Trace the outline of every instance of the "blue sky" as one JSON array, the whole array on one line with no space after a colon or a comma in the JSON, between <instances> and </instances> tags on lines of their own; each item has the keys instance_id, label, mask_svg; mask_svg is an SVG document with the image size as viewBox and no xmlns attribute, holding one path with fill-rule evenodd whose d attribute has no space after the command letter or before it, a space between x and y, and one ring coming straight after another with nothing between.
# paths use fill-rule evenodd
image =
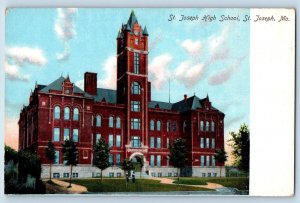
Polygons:
<instances>
[{"instance_id":1,"label":"blue sky","mask_svg":"<svg viewBox=\"0 0 300 203\"><path fill-rule=\"evenodd\" d=\"M249 65L250 24L242 21L243 16L250 13L250 9L133 9L140 25L146 26L149 34L149 78L152 83L152 100L168 101L168 77L171 82L171 102L182 100L184 94L191 96L195 94L202 99L208 94L213 105L225 113L225 134L238 129L241 123L249 124L249 98L250 94ZM98 87L115 88L116 54L116 37L122 23L126 23L132 9L9 9L6 14L6 59L4 67L6 74L5 101L6 135L13 139L17 138L17 132L13 131L17 126L19 112L23 104L27 105L30 92L34 87L36 81L40 84L49 84L61 75L66 76L68 73L72 81L82 88L84 71L98 72ZM221 22L217 20L212 22L196 21L178 21L181 15L202 17L206 15L215 15L218 19L221 15L240 16L241 21ZM168 21L170 14L175 15L177 19L173 21Z\"/></svg>"}]
</instances>

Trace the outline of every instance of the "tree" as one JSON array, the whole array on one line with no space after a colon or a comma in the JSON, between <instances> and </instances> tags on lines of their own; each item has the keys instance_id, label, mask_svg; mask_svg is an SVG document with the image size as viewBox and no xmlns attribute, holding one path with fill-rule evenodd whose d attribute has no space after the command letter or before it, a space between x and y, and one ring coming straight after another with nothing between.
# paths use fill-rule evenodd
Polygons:
<instances>
[{"instance_id":1,"label":"tree","mask_svg":"<svg viewBox=\"0 0 300 203\"><path fill-rule=\"evenodd\" d=\"M170 145L169 150L170 152L169 159L171 162L173 166L177 168L177 177L179 182L179 168L180 168L184 167L187 161L188 151L185 139L180 138L176 138L178 139L175 139L173 144Z\"/></svg>"},{"instance_id":2,"label":"tree","mask_svg":"<svg viewBox=\"0 0 300 203\"><path fill-rule=\"evenodd\" d=\"M62 147L63 156L65 163L65 165L70 166L70 173L69 186L67 187L71 187L71 183L72 173L73 166L76 166L78 163L78 151L77 146L73 141L72 139L68 140L65 140L64 144L62 144L63 149Z\"/></svg>"},{"instance_id":3,"label":"tree","mask_svg":"<svg viewBox=\"0 0 300 203\"><path fill-rule=\"evenodd\" d=\"M47 147L46 149L45 147L45 151L46 157L49 161L50 169L50 173L49 175L50 179L50 183L51 181L51 171L52 163L55 159L55 149L54 144L50 141L49 140Z\"/></svg>"},{"instance_id":4,"label":"tree","mask_svg":"<svg viewBox=\"0 0 300 203\"><path fill-rule=\"evenodd\" d=\"M126 180L126 185L127 187L127 182L126 171L129 177L130 174L130 171L134 169L134 166L131 160L125 159L124 159L121 165L122 170L124 170L124 172Z\"/></svg>"},{"instance_id":5,"label":"tree","mask_svg":"<svg viewBox=\"0 0 300 203\"><path fill-rule=\"evenodd\" d=\"M223 149L225 148L220 148L222 149L217 149L216 152L215 158L218 162L219 163L221 164L227 161L227 154L225 150ZM220 178L221 176L222 164L221 166L220 164Z\"/></svg>"},{"instance_id":6,"label":"tree","mask_svg":"<svg viewBox=\"0 0 300 203\"><path fill-rule=\"evenodd\" d=\"M238 167L240 169L246 172L249 172L250 146L250 140L249 138L250 132L247 125L246 124L242 124L239 130L239 132L230 132L230 134L232 138L229 140L230 144L230 145L233 149L232 154L235 158L234 165Z\"/></svg>"},{"instance_id":7,"label":"tree","mask_svg":"<svg viewBox=\"0 0 300 203\"><path fill-rule=\"evenodd\" d=\"M109 146L105 141L105 139L101 137L97 142L94 148L95 157L94 160L94 165L101 170L101 184L102 182L102 171L107 168L108 168L110 164L109 163L109 158L110 150Z\"/></svg>"}]
</instances>

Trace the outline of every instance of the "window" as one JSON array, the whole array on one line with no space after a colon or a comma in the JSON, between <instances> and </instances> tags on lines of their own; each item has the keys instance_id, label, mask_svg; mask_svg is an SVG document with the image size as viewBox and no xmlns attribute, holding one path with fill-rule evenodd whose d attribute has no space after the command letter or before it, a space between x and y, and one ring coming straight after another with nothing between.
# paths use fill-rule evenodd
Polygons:
<instances>
[{"instance_id":1,"label":"window","mask_svg":"<svg viewBox=\"0 0 300 203\"><path fill-rule=\"evenodd\" d=\"M55 150L55 155L54 164L59 164L59 162L60 156L58 155L60 155L58 150Z\"/></svg>"},{"instance_id":2,"label":"window","mask_svg":"<svg viewBox=\"0 0 300 203\"><path fill-rule=\"evenodd\" d=\"M136 112L140 112L140 101L131 101L131 111Z\"/></svg>"},{"instance_id":3,"label":"window","mask_svg":"<svg viewBox=\"0 0 300 203\"><path fill-rule=\"evenodd\" d=\"M140 86L138 82L133 82L132 85L132 91L131 89L132 93L132 94L136 94L139 95L140 93Z\"/></svg>"},{"instance_id":4,"label":"window","mask_svg":"<svg viewBox=\"0 0 300 203\"><path fill-rule=\"evenodd\" d=\"M102 116L98 115L96 117L96 125L97 127L101 127L101 117Z\"/></svg>"},{"instance_id":5,"label":"window","mask_svg":"<svg viewBox=\"0 0 300 203\"><path fill-rule=\"evenodd\" d=\"M54 128L53 137L53 141L57 141L56 142L60 141L60 128Z\"/></svg>"},{"instance_id":6,"label":"window","mask_svg":"<svg viewBox=\"0 0 300 203\"><path fill-rule=\"evenodd\" d=\"M78 129L73 129L73 134L72 138L74 142L78 142L78 136L79 132L78 134Z\"/></svg>"},{"instance_id":7,"label":"window","mask_svg":"<svg viewBox=\"0 0 300 203\"><path fill-rule=\"evenodd\" d=\"M69 173L63 173L63 177L65 178L69 178Z\"/></svg>"},{"instance_id":8,"label":"window","mask_svg":"<svg viewBox=\"0 0 300 203\"><path fill-rule=\"evenodd\" d=\"M204 167L204 155L201 155L200 157L200 161L201 167Z\"/></svg>"},{"instance_id":9,"label":"window","mask_svg":"<svg viewBox=\"0 0 300 203\"><path fill-rule=\"evenodd\" d=\"M168 172L168 177L172 177L172 172Z\"/></svg>"},{"instance_id":10,"label":"window","mask_svg":"<svg viewBox=\"0 0 300 203\"><path fill-rule=\"evenodd\" d=\"M73 115L73 120L78 121L79 119L79 112L78 108L74 108Z\"/></svg>"},{"instance_id":11,"label":"window","mask_svg":"<svg viewBox=\"0 0 300 203\"><path fill-rule=\"evenodd\" d=\"M139 53L134 53L134 72L135 74L139 74ZM138 42L138 39L136 39L136 42Z\"/></svg>"},{"instance_id":12,"label":"window","mask_svg":"<svg viewBox=\"0 0 300 203\"><path fill-rule=\"evenodd\" d=\"M206 125L206 132L209 132L209 122L207 120Z\"/></svg>"},{"instance_id":13,"label":"window","mask_svg":"<svg viewBox=\"0 0 300 203\"><path fill-rule=\"evenodd\" d=\"M54 111L54 119L60 119L60 107L59 106L55 106Z\"/></svg>"},{"instance_id":14,"label":"window","mask_svg":"<svg viewBox=\"0 0 300 203\"><path fill-rule=\"evenodd\" d=\"M109 177L112 178L114 177L114 172L109 172Z\"/></svg>"},{"instance_id":15,"label":"window","mask_svg":"<svg viewBox=\"0 0 300 203\"><path fill-rule=\"evenodd\" d=\"M94 126L94 116L92 114L91 125L92 126Z\"/></svg>"},{"instance_id":16,"label":"window","mask_svg":"<svg viewBox=\"0 0 300 203\"><path fill-rule=\"evenodd\" d=\"M109 154L109 164L112 165L113 165L113 155L111 154Z\"/></svg>"},{"instance_id":17,"label":"window","mask_svg":"<svg viewBox=\"0 0 300 203\"><path fill-rule=\"evenodd\" d=\"M160 131L161 129L161 121L157 121L157 131Z\"/></svg>"},{"instance_id":18,"label":"window","mask_svg":"<svg viewBox=\"0 0 300 203\"><path fill-rule=\"evenodd\" d=\"M157 137L157 148L161 148L161 138L159 137Z\"/></svg>"},{"instance_id":19,"label":"window","mask_svg":"<svg viewBox=\"0 0 300 203\"><path fill-rule=\"evenodd\" d=\"M150 123L150 130L154 131L154 120L151 120Z\"/></svg>"},{"instance_id":20,"label":"window","mask_svg":"<svg viewBox=\"0 0 300 203\"><path fill-rule=\"evenodd\" d=\"M212 138L212 142L211 146L212 144L212 149L216 148L215 147L215 140L216 139Z\"/></svg>"},{"instance_id":21,"label":"window","mask_svg":"<svg viewBox=\"0 0 300 203\"><path fill-rule=\"evenodd\" d=\"M207 176L210 177L211 177L211 173L208 173Z\"/></svg>"},{"instance_id":22,"label":"window","mask_svg":"<svg viewBox=\"0 0 300 203\"><path fill-rule=\"evenodd\" d=\"M169 148L170 147L169 142L169 138L167 138L167 142L166 147Z\"/></svg>"},{"instance_id":23,"label":"window","mask_svg":"<svg viewBox=\"0 0 300 203\"><path fill-rule=\"evenodd\" d=\"M150 166L153 167L154 167L154 157L155 159L154 155L151 155L150 158Z\"/></svg>"},{"instance_id":24,"label":"window","mask_svg":"<svg viewBox=\"0 0 300 203\"><path fill-rule=\"evenodd\" d=\"M206 157L206 165L207 167L210 166L210 156L208 154Z\"/></svg>"},{"instance_id":25,"label":"window","mask_svg":"<svg viewBox=\"0 0 300 203\"><path fill-rule=\"evenodd\" d=\"M60 173L53 173L53 178L60 178Z\"/></svg>"},{"instance_id":26,"label":"window","mask_svg":"<svg viewBox=\"0 0 300 203\"><path fill-rule=\"evenodd\" d=\"M206 138L206 148L209 148L209 138Z\"/></svg>"},{"instance_id":27,"label":"window","mask_svg":"<svg viewBox=\"0 0 300 203\"><path fill-rule=\"evenodd\" d=\"M212 156L212 167L215 167L215 156Z\"/></svg>"},{"instance_id":28,"label":"window","mask_svg":"<svg viewBox=\"0 0 300 203\"><path fill-rule=\"evenodd\" d=\"M173 124L173 131L176 132L177 130L177 125L175 121Z\"/></svg>"},{"instance_id":29,"label":"window","mask_svg":"<svg viewBox=\"0 0 300 203\"><path fill-rule=\"evenodd\" d=\"M212 120L211 127L211 131L214 132L215 130L215 124Z\"/></svg>"},{"instance_id":30,"label":"window","mask_svg":"<svg viewBox=\"0 0 300 203\"><path fill-rule=\"evenodd\" d=\"M65 120L69 120L70 118L70 108L69 107L65 107L64 110L64 118Z\"/></svg>"},{"instance_id":31,"label":"window","mask_svg":"<svg viewBox=\"0 0 300 203\"><path fill-rule=\"evenodd\" d=\"M202 121L200 121L200 131L204 131L204 122Z\"/></svg>"},{"instance_id":32,"label":"window","mask_svg":"<svg viewBox=\"0 0 300 203\"><path fill-rule=\"evenodd\" d=\"M169 166L169 160L170 158L168 156L166 162L167 160L167 166Z\"/></svg>"},{"instance_id":33,"label":"window","mask_svg":"<svg viewBox=\"0 0 300 203\"><path fill-rule=\"evenodd\" d=\"M156 176L155 172L151 172L151 176L153 177L157 177Z\"/></svg>"},{"instance_id":34,"label":"window","mask_svg":"<svg viewBox=\"0 0 300 203\"><path fill-rule=\"evenodd\" d=\"M116 154L116 165L120 165L121 161L121 155L120 154Z\"/></svg>"},{"instance_id":35,"label":"window","mask_svg":"<svg viewBox=\"0 0 300 203\"><path fill-rule=\"evenodd\" d=\"M213 173L213 177L217 177L217 173Z\"/></svg>"},{"instance_id":36,"label":"window","mask_svg":"<svg viewBox=\"0 0 300 203\"><path fill-rule=\"evenodd\" d=\"M121 121L120 117L116 117L116 128L119 128L117 129L121 128Z\"/></svg>"},{"instance_id":37,"label":"window","mask_svg":"<svg viewBox=\"0 0 300 203\"><path fill-rule=\"evenodd\" d=\"M96 136L96 143L100 140L101 136L101 134L97 133Z\"/></svg>"},{"instance_id":38,"label":"window","mask_svg":"<svg viewBox=\"0 0 300 203\"><path fill-rule=\"evenodd\" d=\"M170 132L170 121L168 121L167 124L167 129L166 127L167 132Z\"/></svg>"},{"instance_id":39,"label":"window","mask_svg":"<svg viewBox=\"0 0 300 203\"><path fill-rule=\"evenodd\" d=\"M206 177L206 173L202 173L202 177Z\"/></svg>"},{"instance_id":40,"label":"window","mask_svg":"<svg viewBox=\"0 0 300 203\"><path fill-rule=\"evenodd\" d=\"M138 38L135 38L135 43L137 46L139 42Z\"/></svg>"},{"instance_id":41,"label":"window","mask_svg":"<svg viewBox=\"0 0 300 203\"><path fill-rule=\"evenodd\" d=\"M64 128L64 140L68 140L70 139L69 135L70 137L70 133L68 128Z\"/></svg>"},{"instance_id":42,"label":"window","mask_svg":"<svg viewBox=\"0 0 300 203\"><path fill-rule=\"evenodd\" d=\"M87 150L83 150L83 159L87 159L88 157L88 151Z\"/></svg>"},{"instance_id":43,"label":"window","mask_svg":"<svg viewBox=\"0 0 300 203\"><path fill-rule=\"evenodd\" d=\"M162 177L162 173L160 172L158 172L158 177Z\"/></svg>"},{"instance_id":44,"label":"window","mask_svg":"<svg viewBox=\"0 0 300 203\"><path fill-rule=\"evenodd\" d=\"M204 148L204 138L200 138L200 148Z\"/></svg>"},{"instance_id":45,"label":"window","mask_svg":"<svg viewBox=\"0 0 300 203\"><path fill-rule=\"evenodd\" d=\"M78 173L72 173L72 177L74 178L78 178Z\"/></svg>"},{"instance_id":46,"label":"window","mask_svg":"<svg viewBox=\"0 0 300 203\"><path fill-rule=\"evenodd\" d=\"M117 172L117 177L121 177L121 173L119 172Z\"/></svg>"},{"instance_id":47,"label":"window","mask_svg":"<svg viewBox=\"0 0 300 203\"><path fill-rule=\"evenodd\" d=\"M154 137L150 137L150 148L154 148L155 146L155 144Z\"/></svg>"},{"instance_id":48,"label":"window","mask_svg":"<svg viewBox=\"0 0 300 203\"><path fill-rule=\"evenodd\" d=\"M113 135L111 133L109 136L109 147L112 147L113 145Z\"/></svg>"},{"instance_id":49,"label":"window","mask_svg":"<svg viewBox=\"0 0 300 203\"><path fill-rule=\"evenodd\" d=\"M131 118L131 129L138 130L140 130L141 120L137 118Z\"/></svg>"},{"instance_id":50,"label":"window","mask_svg":"<svg viewBox=\"0 0 300 203\"><path fill-rule=\"evenodd\" d=\"M141 145L140 136L131 136L131 141L132 147L140 147Z\"/></svg>"},{"instance_id":51,"label":"window","mask_svg":"<svg viewBox=\"0 0 300 203\"><path fill-rule=\"evenodd\" d=\"M187 128L187 123L186 119L183 123L183 129L182 127L184 134L186 132Z\"/></svg>"},{"instance_id":52,"label":"window","mask_svg":"<svg viewBox=\"0 0 300 203\"><path fill-rule=\"evenodd\" d=\"M161 165L161 155L157 155L156 159L157 158L156 162L157 160L156 164L159 168Z\"/></svg>"},{"instance_id":53,"label":"window","mask_svg":"<svg viewBox=\"0 0 300 203\"><path fill-rule=\"evenodd\" d=\"M116 135L116 147L120 147L121 145L121 136L120 135Z\"/></svg>"},{"instance_id":54,"label":"window","mask_svg":"<svg viewBox=\"0 0 300 203\"><path fill-rule=\"evenodd\" d=\"M111 116L109 118L109 127L111 128L115 127L113 126L114 124L114 118L115 117Z\"/></svg>"}]
</instances>

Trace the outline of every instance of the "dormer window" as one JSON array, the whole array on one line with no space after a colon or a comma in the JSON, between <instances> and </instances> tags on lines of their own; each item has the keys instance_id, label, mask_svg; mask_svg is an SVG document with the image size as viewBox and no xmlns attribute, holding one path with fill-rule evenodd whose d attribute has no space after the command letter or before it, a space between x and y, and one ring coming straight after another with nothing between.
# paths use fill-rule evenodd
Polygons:
<instances>
[{"instance_id":1,"label":"dormer window","mask_svg":"<svg viewBox=\"0 0 300 203\"><path fill-rule=\"evenodd\" d=\"M139 42L138 38L135 38L135 44L138 45L139 43Z\"/></svg>"}]
</instances>

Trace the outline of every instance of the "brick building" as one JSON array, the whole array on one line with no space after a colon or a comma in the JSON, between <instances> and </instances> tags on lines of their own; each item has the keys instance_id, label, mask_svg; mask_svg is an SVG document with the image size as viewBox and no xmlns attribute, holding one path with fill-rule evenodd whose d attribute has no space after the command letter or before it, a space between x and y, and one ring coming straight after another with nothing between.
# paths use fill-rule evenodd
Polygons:
<instances>
[{"instance_id":1,"label":"brick building","mask_svg":"<svg viewBox=\"0 0 300 203\"><path fill-rule=\"evenodd\" d=\"M151 83L148 79L148 32L146 27L142 28L139 24L136 17L132 11L127 23L122 25L117 37L117 90L106 89L97 87L97 74L89 72L84 73L84 91L72 83L69 77L60 77L48 85L37 84L29 99L29 104L21 110L19 122L19 149L29 148L40 156L43 164L43 177L47 177L49 168L48 161L45 157L45 151L48 141L52 140L56 148L56 157L52 171L54 177L69 177L69 168L63 165L63 156L61 150L61 146L64 140L72 137L78 146L79 158L79 164L74 169L73 177L90 177L99 175L99 170L92 165L93 155L93 147L99 137L103 137L111 147L111 153L110 158L111 166L103 172L106 176L120 176L122 172L119 165L125 157L136 161L136 157L144 157L145 166L142 173L148 172L153 176L176 176L176 171L169 162L168 157L169 152L168 147L176 138L181 137L186 139L189 147L188 167L181 171L182 175L203 176L214 176L219 175L219 167L225 165L214 160L215 149L224 148L224 114L220 111L213 107L208 97L201 99L196 96L188 97L184 95L182 100L175 103L171 103L151 100Z\"/></svg>"}]
</instances>

